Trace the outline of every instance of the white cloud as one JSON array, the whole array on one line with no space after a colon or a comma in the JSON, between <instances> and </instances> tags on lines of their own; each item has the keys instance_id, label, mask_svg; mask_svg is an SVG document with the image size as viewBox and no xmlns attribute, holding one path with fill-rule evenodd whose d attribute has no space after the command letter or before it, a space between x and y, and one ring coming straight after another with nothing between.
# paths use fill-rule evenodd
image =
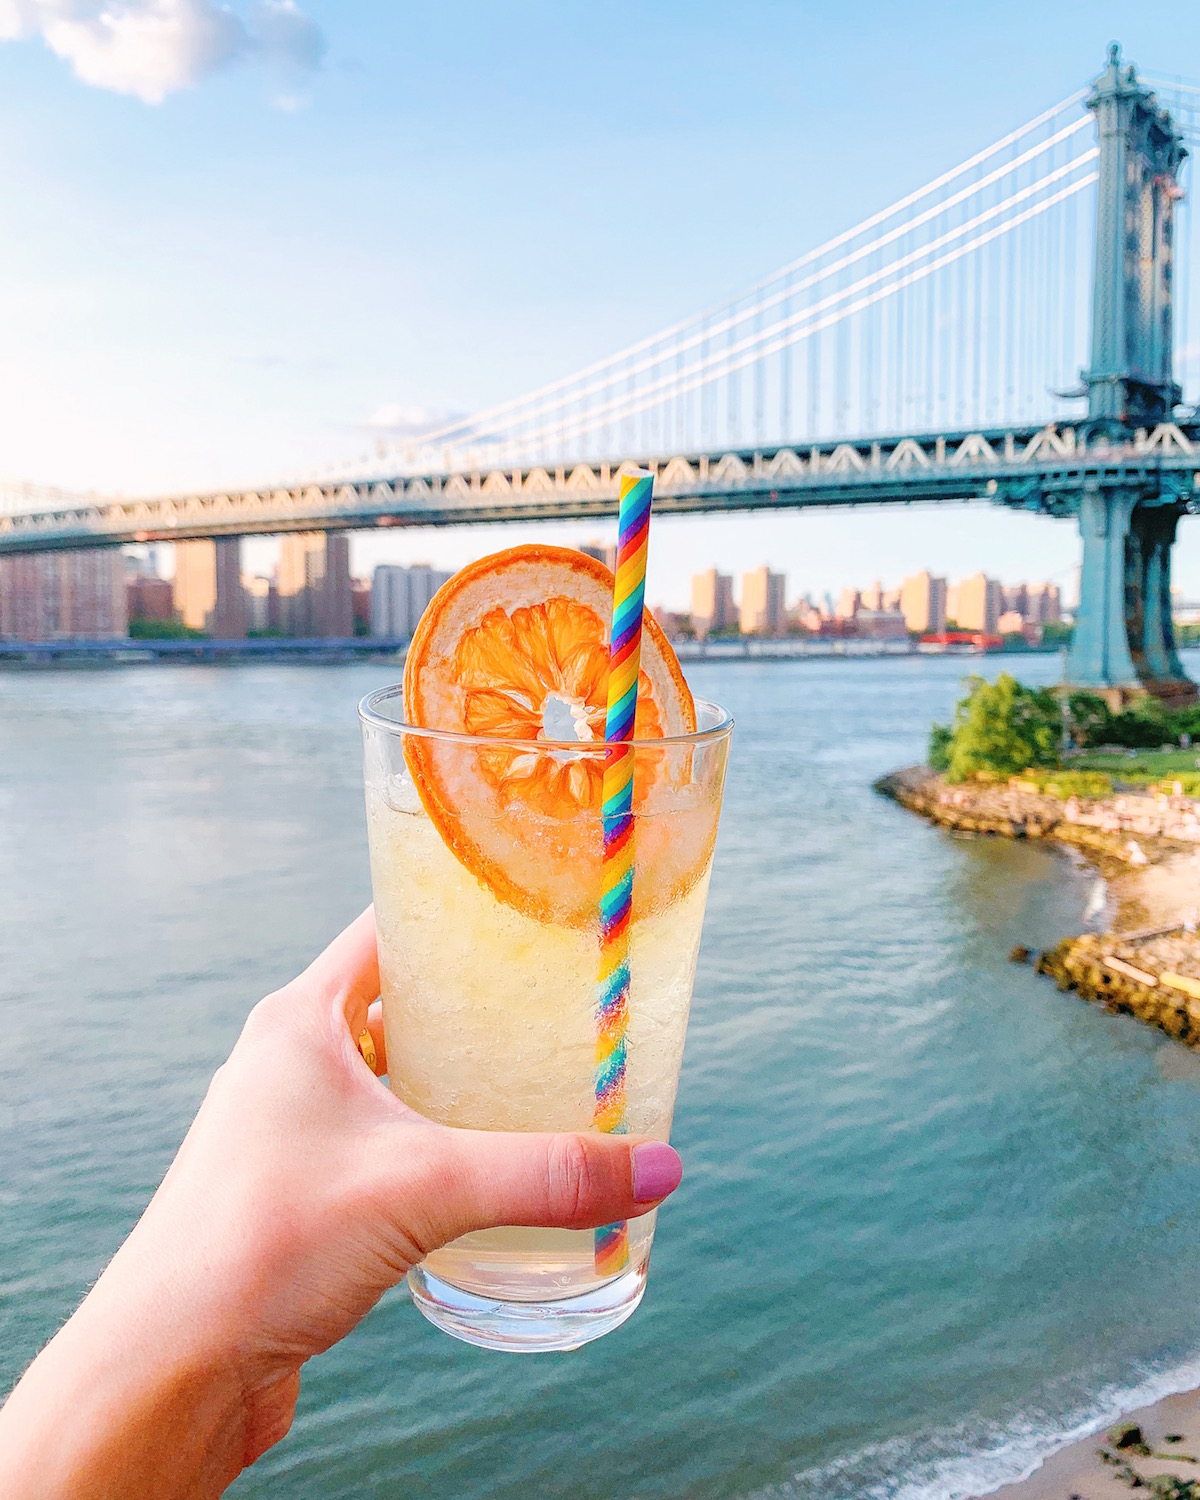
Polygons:
<instances>
[{"instance_id":1,"label":"white cloud","mask_svg":"<svg viewBox=\"0 0 1200 1500\"><path fill-rule=\"evenodd\" d=\"M239 57L258 57L281 65L290 71L311 70L319 65L326 45L318 26L290 0L258 0L251 6L247 22L216 0L0 0L0 42L40 35L50 50L69 64L78 79L93 86L135 96L150 104L160 104L169 93L190 86Z\"/></svg>"}]
</instances>

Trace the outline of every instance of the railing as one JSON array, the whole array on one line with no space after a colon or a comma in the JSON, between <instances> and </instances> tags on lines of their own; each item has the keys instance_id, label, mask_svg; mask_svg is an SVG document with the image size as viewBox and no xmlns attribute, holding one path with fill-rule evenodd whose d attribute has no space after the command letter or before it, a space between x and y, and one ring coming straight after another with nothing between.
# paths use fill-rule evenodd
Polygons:
<instances>
[{"instance_id":1,"label":"railing","mask_svg":"<svg viewBox=\"0 0 1200 1500\"><path fill-rule=\"evenodd\" d=\"M1066 515L1077 503L1082 482L1139 484L1190 509L1200 504L1200 428L1163 423L1122 443L1080 443L1075 427L1055 425L853 439L810 445L629 458L626 462L463 470L284 488L175 496L155 500L107 501L33 514L0 515L0 553L192 537L402 525L447 525L522 519L572 519L610 515L622 473L648 463L656 473L656 503L661 510L690 511L947 500L979 498Z\"/></svg>"}]
</instances>

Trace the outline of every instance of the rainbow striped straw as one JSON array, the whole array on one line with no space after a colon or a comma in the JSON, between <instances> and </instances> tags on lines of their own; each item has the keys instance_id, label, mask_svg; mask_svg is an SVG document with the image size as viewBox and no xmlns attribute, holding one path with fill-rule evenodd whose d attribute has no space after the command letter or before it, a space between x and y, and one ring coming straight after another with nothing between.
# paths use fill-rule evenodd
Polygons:
<instances>
[{"instance_id":1,"label":"rainbow striped straw","mask_svg":"<svg viewBox=\"0 0 1200 1500\"><path fill-rule=\"evenodd\" d=\"M615 747L606 754L602 793L603 875L600 909L601 939L596 1025L594 1126L603 1132L625 1132L625 1080L630 978L629 937L634 858L633 781L635 756L627 743L633 739L640 664L644 594L653 475L641 470L622 476L619 499L618 544L611 635L605 742ZM594 1266L599 1275L614 1275L628 1264L628 1227L624 1221L595 1230Z\"/></svg>"}]
</instances>

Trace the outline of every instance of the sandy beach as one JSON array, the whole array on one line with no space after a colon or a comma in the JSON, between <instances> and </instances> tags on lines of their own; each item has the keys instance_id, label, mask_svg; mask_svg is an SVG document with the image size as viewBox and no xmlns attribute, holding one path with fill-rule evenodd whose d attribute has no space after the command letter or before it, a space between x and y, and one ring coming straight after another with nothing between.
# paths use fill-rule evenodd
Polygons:
<instances>
[{"instance_id":1,"label":"sandy beach","mask_svg":"<svg viewBox=\"0 0 1200 1500\"><path fill-rule=\"evenodd\" d=\"M1111 893L1116 902L1119 918L1113 925L1119 930L1131 928L1143 921L1163 925L1194 921L1200 909L1200 852L1173 853L1161 861L1120 875L1110 882Z\"/></svg>"},{"instance_id":2,"label":"sandy beach","mask_svg":"<svg viewBox=\"0 0 1200 1500\"><path fill-rule=\"evenodd\" d=\"M1131 1412L1119 1423L1067 1447L1050 1457L1027 1479L992 1492L1000 1500L1125 1500L1138 1492L1171 1500L1200 1495L1200 1389L1164 1398L1150 1406ZM1117 1448L1110 1439L1129 1423L1140 1426L1143 1452L1132 1446Z\"/></svg>"}]
</instances>

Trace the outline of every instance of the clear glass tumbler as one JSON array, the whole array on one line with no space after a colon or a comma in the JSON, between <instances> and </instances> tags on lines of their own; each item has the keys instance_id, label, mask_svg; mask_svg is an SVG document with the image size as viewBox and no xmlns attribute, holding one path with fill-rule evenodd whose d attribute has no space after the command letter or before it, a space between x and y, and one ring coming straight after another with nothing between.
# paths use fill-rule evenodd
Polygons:
<instances>
[{"instance_id":1,"label":"clear glass tumbler","mask_svg":"<svg viewBox=\"0 0 1200 1500\"><path fill-rule=\"evenodd\" d=\"M432 1120L459 1127L521 1131L593 1129L602 867L601 783L606 752L603 743L498 740L424 730L403 723L403 690L397 685L362 700L367 817L390 1086L401 1099ZM669 1139L733 722L723 708L697 699L697 731L682 737L634 742L635 870L629 948L630 980L626 1065L626 1128L633 1133ZM655 1215L629 1221L627 1254L618 1270L601 1257L595 1232L518 1227L470 1233L430 1255L408 1274L411 1295L425 1316L449 1333L484 1347L532 1351L573 1348L617 1327L634 1311L644 1291Z\"/></svg>"}]
</instances>

